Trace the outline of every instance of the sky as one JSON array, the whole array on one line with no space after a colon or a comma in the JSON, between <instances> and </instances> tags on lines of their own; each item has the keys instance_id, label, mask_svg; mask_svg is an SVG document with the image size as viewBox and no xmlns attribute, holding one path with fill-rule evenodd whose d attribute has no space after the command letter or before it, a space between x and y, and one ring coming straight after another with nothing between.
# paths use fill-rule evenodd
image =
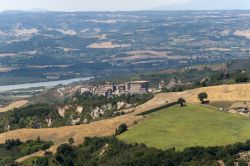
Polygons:
<instances>
[{"instance_id":1,"label":"sky","mask_svg":"<svg viewBox=\"0 0 250 166\"><path fill-rule=\"evenodd\" d=\"M153 9L161 6L166 6L174 4L183 3L185 3L192 0L0 0L0 11L9 10L27 10L42 9L52 11L116 11L137 10Z\"/></svg>"}]
</instances>

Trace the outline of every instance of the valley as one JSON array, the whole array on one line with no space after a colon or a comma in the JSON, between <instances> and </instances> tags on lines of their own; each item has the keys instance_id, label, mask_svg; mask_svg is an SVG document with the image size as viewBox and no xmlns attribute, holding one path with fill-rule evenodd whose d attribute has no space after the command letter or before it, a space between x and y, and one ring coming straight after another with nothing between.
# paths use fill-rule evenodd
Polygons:
<instances>
[{"instance_id":1,"label":"valley","mask_svg":"<svg viewBox=\"0 0 250 166\"><path fill-rule=\"evenodd\" d=\"M110 77L121 73L128 74L136 74L144 72L153 71L164 70L201 64L226 62L235 59L245 59L249 58L249 11L216 11L215 12L201 11L164 12L158 11L124 12L116 12L112 13L104 12L79 12L75 13L55 12L47 12L41 13L37 12L0 12L0 85L20 84L24 83L46 81L52 81L85 77Z\"/></svg>"},{"instance_id":2,"label":"valley","mask_svg":"<svg viewBox=\"0 0 250 166\"><path fill-rule=\"evenodd\" d=\"M132 11L102 12L69 12L45 11L41 12L25 11L6 11L0 12L0 155L0 165L41 166L47 166L82 165L83 160L85 165L170 165L174 166L185 165L196 165L245 166L246 162L250 162L250 128L250 10L236 10L196 11Z\"/></svg>"}]
</instances>

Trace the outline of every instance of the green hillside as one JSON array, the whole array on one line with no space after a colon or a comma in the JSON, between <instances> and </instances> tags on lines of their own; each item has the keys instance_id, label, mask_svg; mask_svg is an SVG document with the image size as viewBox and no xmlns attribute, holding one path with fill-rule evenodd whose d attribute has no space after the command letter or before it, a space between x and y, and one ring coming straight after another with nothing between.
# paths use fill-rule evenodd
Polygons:
<instances>
[{"instance_id":1,"label":"green hillside","mask_svg":"<svg viewBox=\"0 0 250 166\"><path fill-rule=\"evenodd\" d=\"M149 146L165 149L174 147L178 150L182 150L187 147L198 146L208 146L225 145L234 143L239 142L243 142L250 138L250 119L242 116L228 113L221 112L211 107L202 106L198 105L189 105L181 108L178 106L171 107L149 115L149 117L142 122L132 127L126 132L118 137L128 143L144 143Z\"/></svg>"}]
</instances>

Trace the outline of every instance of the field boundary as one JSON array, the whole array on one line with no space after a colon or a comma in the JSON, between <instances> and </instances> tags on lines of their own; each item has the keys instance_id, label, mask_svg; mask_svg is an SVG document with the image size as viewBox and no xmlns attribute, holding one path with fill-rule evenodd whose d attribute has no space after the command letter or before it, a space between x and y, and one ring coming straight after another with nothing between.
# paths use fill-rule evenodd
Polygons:
<instances>
[{"instance_id":1,"label":"field boundary","mask_svg":"<svg viewBox=\"0 0 250 166\"><path fill-rule=\"evenodd\" d=\"M174 106L178 104L178 102L171 102L173 103L169 103L165 105L152 109L149 110L138 114L135 116L142 116L150 114L161 110L164 109Z\"/></svg>"}]
</instances>

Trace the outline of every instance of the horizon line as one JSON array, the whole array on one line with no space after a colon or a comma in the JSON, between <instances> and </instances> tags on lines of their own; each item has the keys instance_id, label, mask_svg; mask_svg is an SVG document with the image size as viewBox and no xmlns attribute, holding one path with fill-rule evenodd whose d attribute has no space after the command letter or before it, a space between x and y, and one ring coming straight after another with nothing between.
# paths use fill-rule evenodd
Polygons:
<instances>
[{"instance_id":1,"label":"horizon line","mask_svg":"<svg viewBox=\"0 0 250 166\"><path fill-rule=\"evenodd\" d=\"M51 10L41 9L37 10L37 11L33 9L27 10L18 9L10 10L0 10L0 13L7 12L31 12L35 13L52 12L60 12L69 13L86 12L97 12L95 13L102 12L160 12L177 11L181 12L190 11L249 11L250 9L250 8L248 9L172 9L165 9L167 10L161 9L151 9L133 10L74 10L71 11L67 10Z\"/></svg>"}]
</instances>

